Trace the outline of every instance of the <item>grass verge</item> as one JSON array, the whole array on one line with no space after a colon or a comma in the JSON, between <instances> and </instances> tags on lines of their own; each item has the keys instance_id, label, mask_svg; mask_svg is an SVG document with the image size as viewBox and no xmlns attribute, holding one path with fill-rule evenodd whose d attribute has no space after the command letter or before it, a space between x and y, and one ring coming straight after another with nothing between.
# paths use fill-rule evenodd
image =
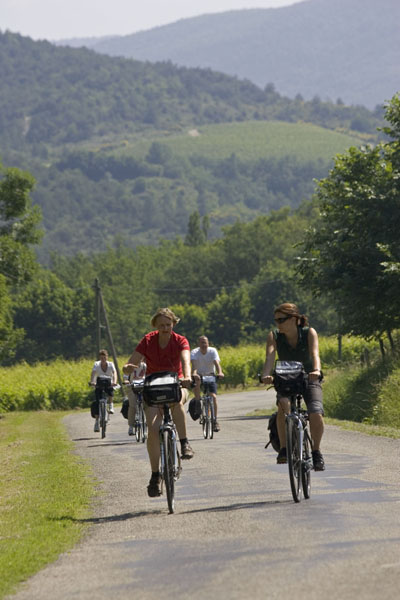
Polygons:
<instances>
[{"instance_id":1,"label":"grass verge","mask_svg":"<svg viewBox=\"0 0 400 600\"><path fill-rule=\"evenodd\" d=\"M1 491L0 502L0 598L15 591L17 585L55 559L64 551L72 547L81 537L86 526L84 521L91 513L90 507L93 496L93 478L90 468L72 453L72 444L69 440L61 420L66 412L17 412L8 414L0 419L0 445L2 460L0 464Z\"/></svg>"}]
</instances>

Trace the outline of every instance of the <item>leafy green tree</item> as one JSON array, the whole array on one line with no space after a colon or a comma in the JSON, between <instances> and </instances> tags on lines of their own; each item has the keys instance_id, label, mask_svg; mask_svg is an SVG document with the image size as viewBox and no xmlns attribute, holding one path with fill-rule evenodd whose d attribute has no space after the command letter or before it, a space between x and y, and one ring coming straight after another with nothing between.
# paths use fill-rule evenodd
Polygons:
<instances>
[{"instance_id":1,"label":"leafy green tree","mask_svg":"<svg viewBox=\"0 0 400 600\"><path fill-rule=\"evenodd\" d=\"M22 329L14 326L13 319L13 312L12 293L19 293L23 285L31 279L36 269L36 259L32 246L40 240L41 233L38 227L41 217L40 209L31 206L30 193L34 185L35 180L30 174L15 168L4 169L0 163L0 360L4 364L8 363L14 359L17 345L21 342L24 334Z\"/></svg>"},{"instance_id":2,"label":"leafy green tree","mask_svg":"<svg viewBox=\"0 0 400 600\"><path fill-rule=\"evenodd\" d=\"M254 325L251 318L251 310L252 308L248 286L244 282L234 290L227 290L223 289L211 302L206 305L207 315L207 325L210 337L216 345L220 345L225 344L236 345L241 341L245 341L249 339L254 329Z\"/></svg>"},{"instance_id":3,"label":"leafy green tree","mask_svg":"<svg viewBox=\"0 0 400 600\"><path fill-rule=\"evenodd\" d=\"M194 211L189 218L188 228L187 233L185 239L185 244L189 246L198 246L204 244L206 240L206 232L204 227L202 227L200 215L198 211Z\"/></svg>"},{"instance_id":4,"label":"leafy green tree","mask_svg":"<svg viewBox=\"0 0 400 600\"><path fill-rule=\"evenodd\" d=\"M42 233L38 227L41 220L41 213L39 208L31 205L30 193L34 185L35 181L32 175L19 169L13 168L4 169L0 163L0 272L14 285L29 281L36 266L36 258L31 246L39 242Z\"/></svg>"},{"instance_id":5,"label":"leafy green tree","mask_svg":"<svg viewBox=\"0 0 400 600\"><path fill-rule=\"evenodd\" d=\"M319 182L317 197L321 211L319 220L308 230L303 243L303 252L299 270L305 285L310 286L317 295L330 295L331 301L341 315L343 332L369 337L377 336L400 325L400 315L398 309L398 299L400 291L400 278L390 269L388 257L394 262L400 262L400 247L398 234L400 227L400 165L398 159L400 136L400 103L397 95L387 109L386 117L391 124L387 131L395 139L372 148L350 148L347 154L338 156L329 176Z\"/></svg>"},{"instance_id":6,"label":"leafy green tree","mask_svg":"<svg viewBox=\"0 0 400 600\"><path fill-rule=\"evenodd\" d=\"M58 277L49 271L42 269L39 276L28 284L15 302L14 309L14 323L25 331L25 339L18 349L16 358L33 361L47 360L62 356L66 358L73 358L87 354L92 350L95 330L94 303L94 295L89 285L74 290L62 283Z\"/></svg>"}]
</instances>

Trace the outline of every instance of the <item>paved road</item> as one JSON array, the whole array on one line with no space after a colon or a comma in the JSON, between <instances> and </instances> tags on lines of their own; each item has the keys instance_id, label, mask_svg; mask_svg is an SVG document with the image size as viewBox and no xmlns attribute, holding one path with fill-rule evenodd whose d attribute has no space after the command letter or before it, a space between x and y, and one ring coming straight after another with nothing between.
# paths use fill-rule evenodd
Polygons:
<instances>
[{"instance_id":1,"label":"paved road","mask_svg":"<svg viewBox=\"0 0 400 600\"><path fill-rule=\"evenodd\" d=\"M326 472L313 474L311 499L297 504L292 502L286 465L275 465L276 452L264 449L267 419L245 416L249 411L273 404L272 392L257 391L225 395L220 400L221 432L211 441L202 439L200 426L188 417L190 438L196 454L192 461L184 463L184 470L177 486L176 514L168 515L165 497L150 500L145 492L150 473L145 447L127 436L127 423L119 413L114 416L105 441L92 432L93 423L89 415L70 415L65 422L79 454L90 462L99 480L100 493L88 534L81 543L31 579L12 600L122 599L219 599L226 600L295 598L299 600L397 600L399 596L400 568L400 505L399 476L400 440L372 437L327 426L323 447L327 465Z\"/></svg>"}]
</instances>

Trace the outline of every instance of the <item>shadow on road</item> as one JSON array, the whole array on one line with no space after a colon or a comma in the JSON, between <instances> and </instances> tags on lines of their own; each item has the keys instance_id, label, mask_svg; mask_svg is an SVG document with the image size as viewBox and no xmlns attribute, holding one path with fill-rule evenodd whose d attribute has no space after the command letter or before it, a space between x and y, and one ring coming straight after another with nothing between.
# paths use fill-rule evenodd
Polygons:
<instances>
[{"instance_id":1,"label":"shadow on road","mask_svg":"<svg viewBox=\"0 0 400 600\"><path fill-rule=\"evenodd\" d=\"M224 512L255 508L260 508L275 505L289 504L293 504L293 499L288 499L286 500L274 500L258 502L237 503L229 505L215 507L211 507L186 511L180 511L180 514L189 514L209 512Z\"/></svg>"},{"instance_id":2,"label":"shadow on road","mask_svg":"<svg viewBox=\"0 0 400 600\"><path fill-rule=\"evenodd\" d=\"M80 519L69 516L63 516L58 518L50 517L49 516L49 520L54 521L68 521L81 524L85 523L100 524L104 523L125 521L146 516L150 514L161 514L166 511L161 510L147 511L133 512L123 513L119 515L111 515L103 517L96 517L84 518Z\"/></svg>"}]
</instances>

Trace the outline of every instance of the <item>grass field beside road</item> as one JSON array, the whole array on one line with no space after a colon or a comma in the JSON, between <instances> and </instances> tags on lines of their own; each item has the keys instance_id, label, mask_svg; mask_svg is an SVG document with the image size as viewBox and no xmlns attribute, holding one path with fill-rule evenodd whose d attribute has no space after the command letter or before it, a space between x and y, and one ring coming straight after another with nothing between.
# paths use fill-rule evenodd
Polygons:
<instances>
[{"instance_id":1,"label":"grass field beside road","mask_svg":"<svg viewBox=\"0 0 400 600\"><path fill-rule=\"evenodd\" d=\"M0 463L0 598L13 592L17 585L57 558L62 552L74 546L84 532L86 519L91 513L91 502L96 492L94 480L89 466L73 453L73 444L68 439L66 431L61 421L66 412L12 412L0 417L0 447L2 459Z\"/></svg>"}]
</instances>

